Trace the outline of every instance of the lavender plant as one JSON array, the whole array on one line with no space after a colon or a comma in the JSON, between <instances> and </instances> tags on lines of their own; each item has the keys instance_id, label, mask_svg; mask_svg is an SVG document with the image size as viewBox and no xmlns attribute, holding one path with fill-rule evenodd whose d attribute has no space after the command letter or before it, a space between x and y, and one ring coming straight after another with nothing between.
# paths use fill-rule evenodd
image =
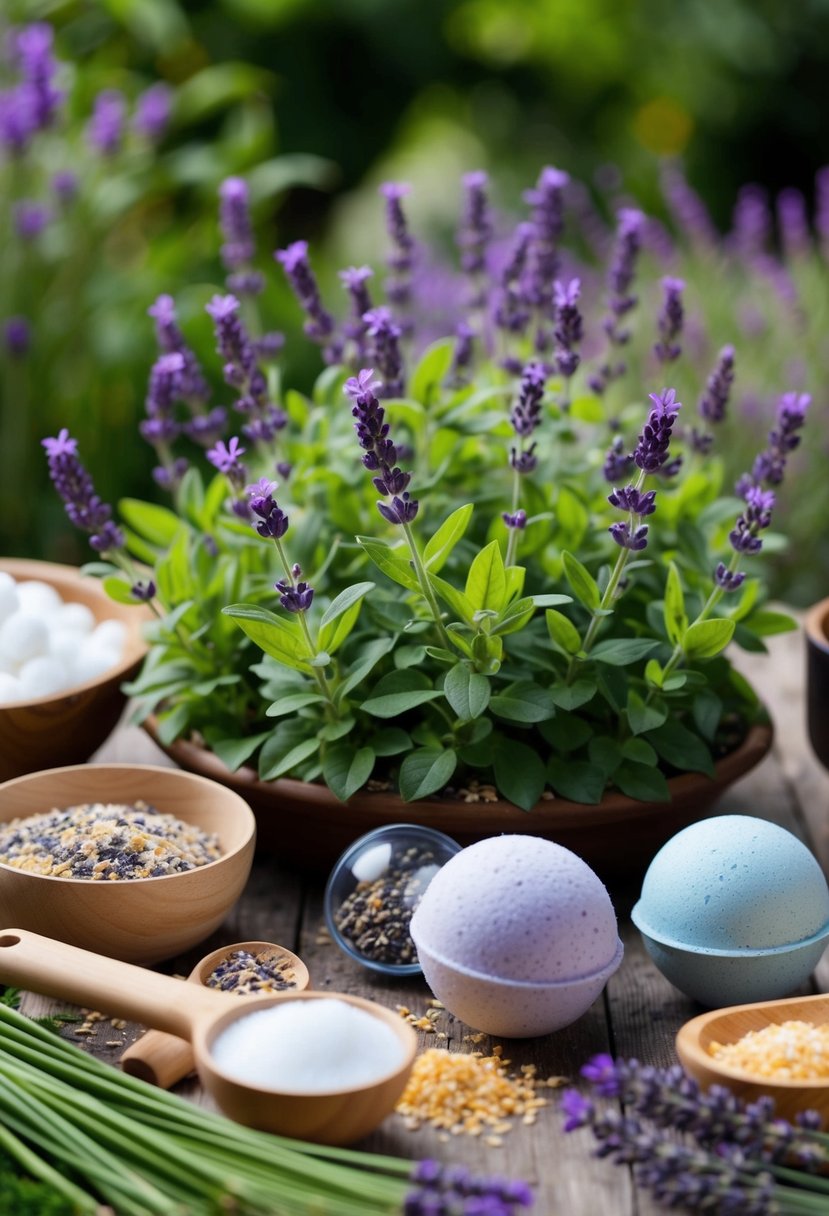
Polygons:
<instances>
[{"instance_id":1,"label":"lavender plant","mask_svg":"<svg viewBox=\"0 0 829 1216\"><path fill-rule=\"evenodd\" d=\"M383 188L388 228L387 278L369 266L344 270L339 307L324 300L306 242L296 242L274 256L306 317L305 330L326 363L310 397L281 384L277 337L264 339L256 305L261 282L248 279L254 242L243 182L224 183L219 194L223 258L236 292L218 292L208 304L229 404L211 404L205 375L166 295L150 306L161 353L151 372L143 434L158 454L157 480L172 494L172 509L126 500L119 505L120 527L101 505L68 434L46 441L53 480L101 560L93 565L116 597L149 603L158 617L145 670L130 688L145 715L156 713L163 741L194 734L232 768L252 761L265 781L286 775L325 783L344 801L369 782L412 800L487 785L528 812L546 793L594 804L611 788L641 800L666 800L669 776L689 770L712 774L715 760L739 744L763 707L723 653L731 641L758 647L764 634L791 627L786 615L766 610L758 556L767 544L778 492L806 421L808 394L783 392L763 450L744 469L728 471L714 441L740 363L737 345L723 347L714 367L704 364L692 389L700 418L665 381L679 363L694 292L672 275L658 280L659 307L648 320L636 307L650 293L640 257L649 225L641 212L622 211L608 271L577 267L563 240L565 175L548 167L526 197L530 217L497 241L483 173L464 178L458 272L446 275L447 336L423 348L424 298L420 269L435 258L411 233L400 183ZM618 354L633 348L636 326L648 330L648 377L635 390Z\"/></svg>"},{"instance_id":2,"label":"lavender plant","mask_svg":"<svg viewBox=\"0 0 829 1216\"><path fill-rule=\"evenodd\" d=\"M705 1091L678 1066L660 1069L603 1054L593 1058L580 1070L590 1089L590 1096L569 1088L560 1101L565 1133L588 1127L597 1142L595 1155L632 1168L640 1184L673 1209L725 1216L730 1213L760 1216L799 1216L826 1211L829 1185L825 1175L829 1157L829 1137L822 1131L819 1113L806 1111L794 1125L775 1115L773 1098L762 1098L747 1104L720 1085Z\"/></svg>"}]
</instances>

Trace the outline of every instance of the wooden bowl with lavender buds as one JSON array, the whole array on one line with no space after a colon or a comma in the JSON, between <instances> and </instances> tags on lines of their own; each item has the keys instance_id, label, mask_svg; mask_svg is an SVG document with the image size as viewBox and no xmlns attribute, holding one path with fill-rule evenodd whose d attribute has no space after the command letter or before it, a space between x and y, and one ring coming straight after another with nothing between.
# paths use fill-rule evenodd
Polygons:
<instances>
[{"instance_id":1,"label":"wooden bowl with lavender buds","mask_svg":"<svg viewBox=\"0 0 829 1216\"><path fill-rule=\"evenodd\" d=\"M148 649L141 630L149 615L145 606L118 604L108 597L97 579L84 576L76 567L32 560L1 559L0 574L10 576L18 587L27 583L44 584L60 597L57 613L70 606L97 626L110 621L119 623L120 645L112 654L113 661L95 674L96 662L87 667L88 676L60 691L8 701L0 691L0 781L42 768L78 763L87 760L112 732L127 702L121 685L136 672ZM36 626L48 641L39 645L39 658L44 658L58 635L41 622ZM13 661L0 653L0 674ZM0 630L7 622L0 602ZM67 631L60 641L71 644L71 636Z\"/></svg>"},{"instance_id":2,"label":"wooden bowl with lavender buds","mask_svg":"<svg viewBox=\"0 0 829 1216\"><path fill-rule=\"evenodd\" d=\"M0 785L0 920L102 955L134 963L149 964L178 955L201 942L222 924L247 883L255 845L255 821L249 806L238 794L204 777L165 767L124 764L67 766L21 776ZM72 824L71 837L63 817L56 828L32 820L56 810L65 814L69 808L80 808L80 825Z\"/></svg>"}]
</instances>

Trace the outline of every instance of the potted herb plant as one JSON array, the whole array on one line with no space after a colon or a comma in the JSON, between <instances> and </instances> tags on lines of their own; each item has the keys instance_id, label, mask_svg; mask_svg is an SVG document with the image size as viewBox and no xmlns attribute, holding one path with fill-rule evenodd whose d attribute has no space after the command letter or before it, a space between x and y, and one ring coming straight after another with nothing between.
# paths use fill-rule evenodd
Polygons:
<instances>
[{"instance_id":1,"label":"potted herb plant","mask_svg":"<svg viewBox=\"0 0 829 1216\"><path fill-rule=\"evenodd\" d=\"M119 503L120 524L98 497L68 433L44 441L53 481L101 559L89 566L115 598L149 603L157 615L143 672L130 686L139 718L177 761L242 788L259 814L260 836L299 861L323 864L367 827L408 818L441 828L462 841L505 829L552 835L604 869L644 857L764 754L772 737L760 700L724 654L732 640L756 647L763 634L791 627L787 617L767 610L755 560L769 533L778 487L806 416L809 396L786 392L752 467L731 487L714 439L733 385L736 351L728 346L699 378L697 407L681 404L671 386L683 345L683 283L663 277L652 325L636 303L651 288L640 262L648 251L648 221L639 211L621 211L605 272L578 265L562 243L568 178L547 167L527 197L531 214L504 243L496 239L485 174L466 176L460 275L449 279L410 233L399 184L383 187L391 243L383 303L377 304L371 268L353 266L340 274L349 307L340 321L326 308L303 241L275 254L306 314L305 332L320 348L326 365L309 396L284 386L277 366L280 339L257 328L256 295L263 288L241 179L222 186L221 217L229 289L207 300L231 408L210 404L208 378L179 326L172 298L162 296L152 308L161 353L151 372L142 434L158 451L157 481L172 493L173 508L131 500ZM434 300L436 281L450 333L423 345L423 298ZM638 340L649 385L629 384L625 363ZM206 449L201 467L179 452L185 436Z\"/></svg>"}]
</instances>

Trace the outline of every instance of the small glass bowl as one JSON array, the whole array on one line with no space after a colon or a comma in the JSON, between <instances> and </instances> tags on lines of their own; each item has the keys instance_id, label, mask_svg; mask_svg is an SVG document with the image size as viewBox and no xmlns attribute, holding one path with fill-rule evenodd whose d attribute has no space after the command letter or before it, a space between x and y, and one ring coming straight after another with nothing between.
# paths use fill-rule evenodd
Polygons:
<instances>
[{"instance_id":1,"label":"small glass bowl","mask_svg":"<svg viewBox=\"0 0 829 1216\"><path fill-rule=\"evenodd\" d=\"M334 941L345 954L369 969L388 975L402 976L420 974L421 968L407 927L412 914L434 874L462 848L457 842L437 830L414 824L394 824L378 828L357 839L341 856L332 870L325 890L324 909L327 926ZM366 919L366 900L376 899L376 913L384 918L376 928L390 930L388 943L378 945L373 957L369 951L370 941L361 947L359 939L372 934L371 915ZM348 935L347 926L350 918L364 920L353 936ZM394 918L394 908L397 903L402 916Z\"/></svg>"}]
</instances>

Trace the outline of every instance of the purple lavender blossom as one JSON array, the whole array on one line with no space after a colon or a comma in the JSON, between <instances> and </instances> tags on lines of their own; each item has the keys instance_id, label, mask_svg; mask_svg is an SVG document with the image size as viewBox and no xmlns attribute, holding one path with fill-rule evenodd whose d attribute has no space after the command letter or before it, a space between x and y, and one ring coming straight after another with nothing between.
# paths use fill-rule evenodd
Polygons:
<instances>
[{"instance_id":1,"label":"purple lavender blossom","mask_svg":"<svg viewBox=\"0 0 829 1216\"><path fill-rule=\"evenodd\" d=\"M829 258L829 164L818 170L815 176L815 213L814 218L815 228L819 238L820 245L824 258Z\"/></svg>"},{"instance_id":2,"label":"purple lavender blossom","mask_svg":"<svg viewBox=\"0 0 829 1216\"><path fill-rule=\"evenodd\" d=\"M624 441L621 435L616 435L613 440L606 454L603 466L603 476L609 483L616 484L626 479L631 472L634 462L633 454L624 452Z\"/></svg>"},{"instance_id":3,"label":"purple lavender blossom","mask_svg":"<svg viewBox=\"0 0 829 1216\"><path fill-rule=\"evenodd\" d=\"M19 156L24 153L35 129L26 89L19 86L5 90L0 90L0 145L11 155Z\"/></svg>"},{"instance_id":4,"label":"purple lavender blossom","mask_svg":"<svg viewBox=\"0 0 829 1216\"><path fill-rule=\"evenodd\" d=\"M715 569L714 576L714 580L717 586L726 592L734 592L741 587L746 577L745 572L733 571L728 568L723 562L719 562Z\"/></svg>"},{"instance_id":5,"label":"purple lavender blossom","mask_svg":"<svg viewBox=\"0 0 829 1216\"><path fill-rule=\"evenodd\" d=\"M271 331L252 339L252 345L256 355L266 360L273 359L281 352L285 344L285 335L277 331Z\"/></svg>"},{"instance_id":6,"label":"purple lavender blossom","mask_svg":"<svg viewBox=\"0 0 829 1216\"><path fill-rule=\"evenodd\" d=\"M292 583L286 580L280 580L274 586L280 594L280 605L287 611L295 613L304 612L310 608L314 595L314 590L310 585L303 581Z\"/></svg>"},{"instance_id":7,"label":"purple lavender blossom","mask_svg":"<svg viewBox=\"0 0 829 1216\"><path fill-rule=\"evenodd\" d=\"M344 386L344 391L352 400L352 416L356 419L354 426L360 445L364 450L362 461L365 468L377 474L372 480L375 487L384 497L391 497L391 503L377 502L378 511L389 523L407 526L417 515L419 503L413 499L407 489L412 476L397 465L400 452L389 437L389 425L385 420L385 412L374 392L380 385L374 378L373 369L362 369L357 376L349 379Z\"/></svg>"},{"instance_id":8,"label":"purple lavender blossom","mask_svg":"<svg viewBox=\"0 0 829 1216\"><path fill-rule=\"evenodd\" d=\"M14 90L19 127L18 133L24 136L24 144L30 135L51 125L64 96L63 92L55 87L54 80L57 70L57 64L53 54L53 32L51 26L44 22L35 22L13 31L10 38L11 58L21 77L20 81Z\"/></svg>"},{"instance_id":9,"label":"purple lavender blossom","mask_svg":"<svg viewBox=\"0 0 829 1216\"><path fill-rule=\"evenodd\" d=\"M717 363L708 378L705 390L698 403L698 411L701 417L711 424L718 424L723 421L735 374L734 368L735 352L733 346L727 345L720 350Z\"/></svg>"},{"instance_id":10,"label":"purple lavender blossom","mask_svg":"<svg viewBox=\"0 0 829 1216\"><path fill-rule=\"evenodd\" d=\"M762 540L757 533L770 527L773 508L777 499L773 491L764 491L758 486L750 486L744 495L746 506L736 521L734 529L729 533L729 540L735 552L755 554L762 549Z\"/></svg>"},{"instance_id":11,"label":"purple lavender blossom","mask_svg":"<svg viewBox=\"0 0 829 1216\"><path fill-rule=\"evenodd\" d=\"M160 465L152 471L157 484L170 491L177 487L189 466L185 458L172 458L170 446L182 429L174 417L174 407L181 394L181 383L184 366L183 356L178 351L159 356L151 370L145 405L147 416L139 425L139 430L143 438L154 447L160 460Z\"/></svg>"},{"instance_id":12,"label":"purple lavender blossom","mask_svg":"<svg viewBox=\"0 0 829 1216\"><path fill-rule=\"evenodd\" d=\"M627 511L637 516L646 516L655 512L655 491L642 492L633 485L629 485L624 488L616 488L608 497L608 502L619 509Z\"/></svg>"},{"instance_id":13,"label":"purple lavender blossom","mask_svg":"<svg viewBox=\"0 0 829 1216\"><path fill-rule=\"evenodd\" d=\"M778 485L782 482L788 455L799 446L801 438L798 432L804 425L811 398L809 394L793 392L788 392L781 397L777 409L777 425L769 432L767 448L755 460L751 475L741 478L737 485L737 493L744 497L748 487L766 482L772 485Z\"/></svg>"},{"instance_id":14,"label":"purple lavender blossom","mask_svg":"<svg viewBox=\"0 0 829 1216\"><path fill-rule=\"evenodd\" d=\"M661 282L664 293L663 303L658 316L657 326L660 337L654 347L654 352L661 363L676 361L681 352L681 345L678 340L682 330L684 318L682 295L685 285L683 280L667 276Z\"/></svg>"},{"instance_id":15,"label":"purple lavender blossom","mask_svg":"<svg viewBox=\"0 0 829 1216\"><path fill-rule=\"evenodd\" d=\"M619 329L617 321L635 307L639 299L630 291L633 284L645 218L642 212L634 209L625 208L619 211L616 242L608 275L610 317L605 324L606 332L614 343L623 344L629 340L629 334Z\"/></svg>"},{"instance_id":16,"label":"purple lavender blossom","mask_svg":"<svg viewBox=\"0 0 829 1216\"><path fill-rule=\"evenodd\" d=\"M673 219L680 232L695 246L712 249L718 242L718 234L708 211L701 198L689 184L680 167L676 165L670 165L663 170L661 177L662 191Z\"/></svg>"},{"instance_id":17,"label":"purple lavender blossom","mask_svg":"<svg viewBox=\"0 0 829 1216\"><path fill-rule=\"evenodd\" d=\"M518 1209L531 1207L533 1203L533 1193L527 1182L499 1177L476 1177L464 1166L445 1166L432 1159L426 1159L413 1165L410 1177L413 1188L405 1198L402 1211L405 1216L516 1216Z\"/></svg>"},{"instance_id":18,"label":"purple lavender blossom","mask_svg":"<svg viewBox=\"0 0 829 1216\"><path fill-rule=\"evenodd\" d=\"M156 82L139 95L136 101L132 124L135 131L143 138L155 143L160 142L166 133L171 117L173 101L173 90L163 82Z\"/></svg>"},{"instance_id":19,"label":"purple lavender blossom","mask_svg":"<svg viewBox=\"0 0 829 1216\"><path fill-rule=\"evenodd\" d=\"M575 348L583 340L583 322L578 306L581 288L581 283L577 277L566 283L556 281L553 286L555 315L555 364L557 372L567 380L575 374L580 362L580 356Z\"/></svg>"},{"instance_id":20,"label":"purple lavender blossom","mask_svg":"<svg viewBox=\"0 0 829 1216\"><path fill-rule=\"evenodd\" d=\"M247 471L241 459L247 450L241 444L238 438L234 436L226 443L222 440L217 441L213 448L209 449L206 454L209 461L220 472L226 476L233 489L238 492L243 489L247 480Z\"/></svg>"},{"instance_id":21,"label":"purple lavender blossom","mask_svg":"<svg viewBox=\"0 0 829 1216\"><path fill-rule=\"evenodd\" d=\"M159 296L148 310L148 314L154 319L156 339L162 353L180 353L184 361L184 367L181 376L180 390L182 398L191 405L205 403L210 397L210 388L202 372L197 358L186 342L177 322L174 300L170 295L164 294Z\"/></svg>"},{"instance_id":22,"label":"purple lavender blossom","mask_svg":"<svg viewBox=\"0 0 829 1216\"><path fill-rule=\"evenodd\" d=\"M534 232L533 225L527 221L518 225L515 231L509 255L501 274L497 301L494 317L497 327L511 334L519 334L524 331L530 316L530 307L523 293L522 283L527 262L529 248Z\"/></svg>"},{"instance_id":23,"label":"purple lavender blossom","mask_svg":"<svg viewBox=\"0 0 829 1216\"><path fill-rule=\"evenodd\" d=\"M241 412L251 412L262 407L267 399L267 388L264 376L257 365L255 353L248 334L239 316L241 302L230 294L222 296L216 294L206 306L206 310L214 322L218 352L224 361L223 373L226 382L241 393L235 407Z\"/></svg>"},{"instance_id":24,"label":"purple lavender blossom","mask_svg":"<svg viewBox=\"0 0 829 1216\"><path fill-rule=\"evenodd\" d=\"M489 178L485 171L479 170L465 174L462 179L464 194L464 206L456 240L460 250L461 269L470 279L469 307L475 309L483 307L486 299L486 291L483 279L486 270L487 252L494 228L489 204L488 193Z\"/></svg>"},{"instance_id":25,"label":"purple lavender blossom","mask_svg":"<svg viewBox=\"0 0 829 1216\"><path fill-rule=\"evenodd\" d=\"M750 183L739 189L732 220L732 230L727 241L742 256L750 258L764 251L770 240L772 223L767 191L758 184Z\"/></svg>"},{"instance_id":26,"label":"purple lavender blossom","mask_svg":"<svg viewBox=\"0 0 829 1216\"><path fill-rule=\"evenodd\" d=\"M653 405L633 453L633 460L640 469L647 473L653 473L661 469L666 462L673 427L682 404L676 401L676 392L672 389L665 389L659 394L649 394Z\"/></svg>"},{"instance_id":27,"label":"purple lavender blossom","mask_svg":"<svg viewBox=\"0 0 829 1216\"><path fill-rule=\"evenodd\" d=\"M51 188L62 207L67 207L73 202L77 194L79 185L76 174L69 170L58 170L51 179Z\"/></svg>"},{"instance_id":28,"label":"purple lavender blossom","mask_svg":"<svg viewBox=\"0 0 829 1216\"><path fill-rule=\"evenodd\" d=\"M410 184L397 182L384 182L378 191L385 200L386 227L393 248L386 259L390 274L385 283L386 294L389 302L401 310L405 309L411 302L411 278L414 261L415 243L411 235L401 201L412 191Z\"/></svg>"},{"instance_id":29,"label":"purple lavender blossom","mask_svg":"<svg viewBox=\"0 0 829 1216\"><path fill-rule=\"evenodd\" d=\"M564 225L563 192L569 181L569 175L551 166L544 166L535 187L525 192L523 198L531 207L532 240L530 244L524 294L531 305L543 315L551 315L553 284L559 269L559 243Z\"/></svg>"},{"instance_id":30,"label":"purple lavender blossom","mask_svg":"<svg viewBox=\"0 0 829 1216\"><path fill-rule=\"evenodd\" d=\"M103 156L112 157L120 150L123 140L126 115L126 99L120 91L113 89L108 89L100 92L95 99L92 116L87 125L87 138L91 147Z\"/></svg>"},{"instance_id":31,"label":"purple lavender blossom","mask_svg":"<svg viewBox=\"0 0 829 1216\"><path fill-rule=\"evenodd\" d=\"M241 177L229 177L222 182L219 189L220 205L220 224L223 240L220 252L223 264L228 271L236 271L251 261L255 251L255 245L249 210L249 195L247 183Z\"/></svg>"},{"instance_id":32,"label":"purple lavender blossom","mask_svg":"<svg viewBox=\"0 0 829 1216\"><path fill-rule=\"evenodd\" d=\"M77 440L71 437L67 429L62 427L57 437L43 439L42 444L46 451L50 478L59 494L63 498L67 515L75 526L89 534L89 544L98 554L123 549L125 536L112 520L112 508L96 494L93 482L77 455Z\"/></svg>"},{"instance_id":33,"label":"purple lavender blossom","mask_svg":"<svg viewBox=\"0 0 829 1216\"><path fill-rule=\"evenodd\" d=\"M806 201L802 192L795 188L788 188L781 191L776 198L776 207L778 230L783 251L788 258L796 258L806 255L811 251L811 238L807 213Z\"/></svg>"},{"instance_id":34,"label":"purple lavender blossom","mask_svg":"<svg viewBox=\"0 0 829 1216\"><path fill-rule=\"evenodd\" d=\"M530 436L537 428L541 421L541 407L546 381L546 373L544 368L539 362L530 362L524 368L517 396L510 413L510 421L517 436L523 439Z\"/></svg>"},{"instance_id":35,"label":"purple lavender blossom","mask_svg":"<svg viewBox=\"0 0 829 1216\"><path fill-rule=\"evenodd\" d=\"M3 334L5 347L10 356L17 358L22 358L27 354L31 344L31 328L28 321L23 316L15 316L8 319L3 325Z\"/></svg>"},{"instance_id":36,"label":"purple lavender blossom","mask_svg":"<svg viewBox=\"0 0 829 1216\"><path fill-rule=\"evenodd\" d=\"M290 286L306 315L304 330L305 334L324 348L324 356L327 363L336 363L341 355L341 343L335 337L335 326L333 317L323 306L317 281L311 269L308 257L308 242L296 241L286 248L275 253L275 258L282 266Z\"/></svg>"},{"instance_id":37,"label":"purple lavender blossom","mask_svg":"<svg viewBox=\"0 0 829 1216\"><path fill-rule=\"evenodd\" d=\"M364 315L372 310L372 303L367 284L369 279L373 277L373 270L367 266L349 267L339 272L339 278L348 292L351 306L351 315L344 325L344 334L354 345L356 362L366 362L367 356L366 334L368 326Z\"/></svg>"},{"instance_id":38,"label":"purple lavender blossom","mask_svg":"<svg viewBox=\"0 0 829 1216\"><path fill-rule=\"evenodd\" d=\"M403 329L393 319L390 309L384 305L370 310L363 316L372 359L376 365L383 382L382 390L378 395L384 398L400 397L404 389L403 365L400 344Z\"/></svg>"},{"instance_id":39,"label":"purple lavender blossom","mask_svg":"<svg viewBox=\"0 0 829 1216\"><path fill-rule=\"evenodd\" d=\"M249 495L249 504L251 512L259 518L255 525L258 535L279 541L288 530L289 518L279 507L273 496L276 484L264 478L258 482L247 486L246 491Z\"/></svg>"},{"instance_id":40,"label":"purple lavender blossom","mask_svg":"<svg viewBox=\"0 0 829 1216\"><path fill-rule=\"evenodd\" d=\"M507 528L521 530L525 529L527 522L527 517L526 513L523 509L519 509L512 513L508 512L502 512L502 519Z\"/></svg>"},{"instance_id":41,"label":"purple lavender blossom","mask_svg":"<svg viewBox=\"0 0 829 1216\"><path fill-rule=\"evenodd\" d=\"M39 237L51 221L52 216L47 207L37 201L23 200L14 206L14 227L19 238L26 241L32 241Z\"/></svg>"}]
</instances>

